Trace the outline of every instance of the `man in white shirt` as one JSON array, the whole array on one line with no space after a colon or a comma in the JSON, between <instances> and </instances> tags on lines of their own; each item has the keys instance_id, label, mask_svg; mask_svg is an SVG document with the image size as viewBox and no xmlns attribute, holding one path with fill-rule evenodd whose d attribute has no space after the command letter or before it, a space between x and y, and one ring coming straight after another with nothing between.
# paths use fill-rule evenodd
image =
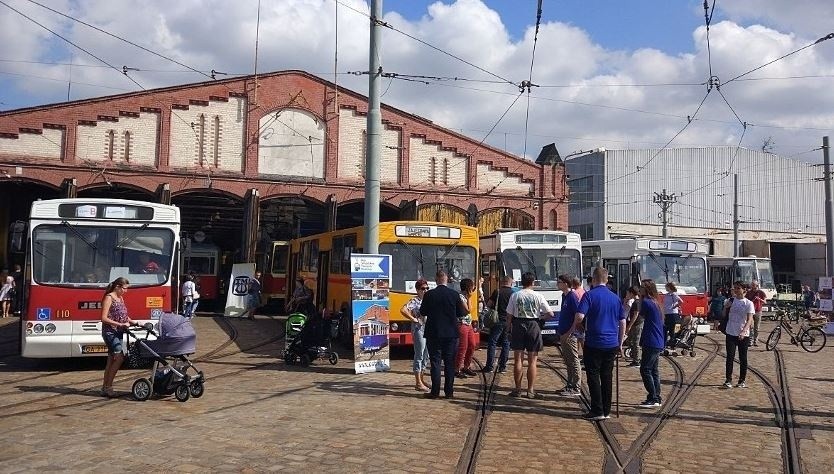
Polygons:
<instances>
[{"instance_id":1,"label":"man in white shirt","mask_svg":"<svg viewBox=\"0 0 834 474\"><path fill-rule=\"evenodd\" d=\"M514 375L515 389L508 394L513 397L518 397L521 393L521 384L523 376L523 353L527 351L528 357L527 382L528 382L527 395L529 399L543 398L540 394L536 393L534 387L537 374L537 362L538 352L542 350L543 346L539 322L541 315L551 318L553 314L545 298L538 292L534 291L532 287L536 276L531 272L526 272L521 277L522 290L512 294L507 305L507 327L510 328L511 346L514 357Z\"/></svg>"}]
</instances>

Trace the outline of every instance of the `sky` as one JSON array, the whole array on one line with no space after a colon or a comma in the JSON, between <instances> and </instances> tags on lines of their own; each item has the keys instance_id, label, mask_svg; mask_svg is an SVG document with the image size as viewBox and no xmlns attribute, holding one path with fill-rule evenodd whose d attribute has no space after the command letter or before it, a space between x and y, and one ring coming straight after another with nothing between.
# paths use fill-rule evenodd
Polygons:
<instances>
[{"instance_id":1,"label":"sky","mask_svg":"<svg viewBox=\"0 0 834 474\"><path fill-rule=\"evenodd\" d=\"M514 154L534 159L543 146L554 142L563 157L595 148L621 149L706 146L743 146L809 162L822 161L821 138L834 132L834 39L813 43L834 31L834 3L830 0L793 0L789 9L782 0L709 0L712 14L708 31L702 2L690 0L543 0L541 21L536 35L536 0L384 0L380 61L384 71L400 75L382 80L383 102ZM36 0L0 0L0 111L207 80L211 70L229 74L251 74L254 69L258 0ZM258 72L302 69L367 95L368 76L351 74L368 70L368 2L360 0L260 0ZM60 12L153 51L157 56L64 16ZM529 92L519 89L522 81L532 82Z\"/></svg>"}]
</instances>

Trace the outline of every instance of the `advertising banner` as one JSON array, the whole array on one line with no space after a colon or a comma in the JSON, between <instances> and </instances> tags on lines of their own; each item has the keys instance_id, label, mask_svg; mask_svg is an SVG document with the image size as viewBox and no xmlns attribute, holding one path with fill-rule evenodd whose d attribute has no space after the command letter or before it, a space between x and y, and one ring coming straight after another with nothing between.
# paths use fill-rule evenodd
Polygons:
<instances>
[{"instance_id":1,"label":"advertising banner","mask_svg":"<svg viewBox=\"0 0 834 474\"><path fill-rule=\"evenodd\" d=\"M389 290L391 282L390 265L391 255L351 254L350 260L352 281L351 292L353 322L355 371L357 374L390 370L388 329L389 325Z\"/></svg>"},{"instance_id":2,"label":"advertising banner","mask_svg":"<svg viewBox=\"0 0 834 474\"><path fill-rule=\"evenodd\" d=\"M232 271L227 289L227 296L224 314L226 316L232 316L239 317L246 309L248 299L249 279L254 276L255 268L255 263L239 263L233 265Z\"/></svg>"},{"instance_id":3,"label":"advertising banner","mask_svg":"<svg viewBox=\"0 0 834 474\"><path fill-rule=\"evenodd\" d=\"M832 277L827 276L825 277L820 277L818 286L819 290L819 308L820 314L826 317L828 321L823 327L824 332L829 335L834 335L834 301L832 298Z\"/></svg>"}]
</instances>

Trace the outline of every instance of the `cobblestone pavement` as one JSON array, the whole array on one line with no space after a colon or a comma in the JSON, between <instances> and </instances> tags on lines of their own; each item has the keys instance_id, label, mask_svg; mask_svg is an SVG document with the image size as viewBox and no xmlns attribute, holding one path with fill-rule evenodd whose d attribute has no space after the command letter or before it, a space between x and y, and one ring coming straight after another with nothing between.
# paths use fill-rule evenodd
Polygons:
<instances>
[{"instance_id":1,"label":"cobblestone pavement","mask_svg":"<svg viewBox=\"0 0 834 474\"><path fill-rule=\"evenodd\" d=\"M103 360L42 361L0 356L0 472L63 470L103 472L114 470L162 472L230 471L235 472L462 472L468 457L470 431L477 422L484 378L469 378L458 382L455 400L425 400L414 389L407 352L392 362L392 372L356 376L347 357L334 366L319 360L309 368L287 367L279 357L281 321L260 315L256 321L197 318L199 366L207 375L205 396L181 404L172 397L135 402L127 395L133 381L148 371L120 370L115 389L124 395L114 400L99 397ZM754 471L762 473L783 471L781 433L771 399L761 380L749 373L747 389L722 390L724 359L719 355L710 363L679 410L671 416L641 456L643 473ZM563 384L557 373L565 371L557 350L548 346L542 355L537 386L545 400L514 399L506 396L512 384L511 371L497 377L495 398L477 449L475 472L602 472L612 449L603 442L594 424L580 420L582 402L555 396ZM834 348L811 354L783 342L780 349L785 357L798 431L803 473L829 472L834 462L832 408L834 377ZM620 416L604 422L624 452L655 419L656 410L642 411L635 405L645 397L638 369L620 367ZM717 346L723 355L723 335L713 334L716 345L702 338L696 356L677 357L686 381ZM776 383L775 357L761 348L751 348L750 363ZM670 360L661 360L664 400L668 403L676 381ZM0 323L0 345L8 339L10 320ZM486 352L480 349L474 357L483 361Z\"/></svg>"}]
</instances>

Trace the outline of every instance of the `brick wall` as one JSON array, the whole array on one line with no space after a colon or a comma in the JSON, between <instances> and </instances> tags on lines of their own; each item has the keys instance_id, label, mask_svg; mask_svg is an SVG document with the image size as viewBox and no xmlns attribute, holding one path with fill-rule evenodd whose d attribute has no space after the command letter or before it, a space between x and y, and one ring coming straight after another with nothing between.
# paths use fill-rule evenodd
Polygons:
<instances>
[{"instance_id":1,"label":"brick wall","mask_svg":"<svg viewBox=\"0 0 834 474\"><path fill-rule=\"evenodd\" d=\"M509 170L494 170L490 165L482 163L477 163L478 191L492 192L500 194L512 194L529 195L533 190L533 184L528 182L522 182L521 176L511 176Z\"/></svg>"},{"instance_id":2,"label":"brick wall","mask_svg":"<svg viewBox=\"0 0 834 474\"><path fill-rule=\"evenodd\" d=\"M414 186L434 188L443 188L468 189L468 174L469 158L457 155L453 151L444 149L441 144L435 143L418 136L409 138L409 168L410 184Z\"/></svg>"},{"instance_id":3,"label":"brick wall","mask_svg":"<svg viewBox=\"0 0 834 474\"><path fill-rule=\"evenodd\" d=\"M52 129L39 130L40 133L9 133L0 135L0 155L25 155L37 158L43 158L56 160L60 160L62 156L64 137L64 130Z\"/></svg>"},{"instance_id":4,"label":"brick wall","mask_svg":"<svg viewBox=\"0 0 834 474\"><path fill-rule=\"evenodd\" d=\"M348 182L364 182L365 168L367 115L359 114L353 109L341 109L339 117L339 153L338 180ZM383 125L381 143L380 182L387 184L395 184L400 181L401 131Z\"/></svg>"},{"instance_id":5,"label":"brick wall","mask_svg":"<svg viewBox=\"0 0 834 474\"><path fill-rule=\"evenodd\" d=\"M76 155L80 160L101 161L111 160L120 163L129 163L147 166L157 166L158 134L160 113L143 113L132 116L125 116L119 117L114 120L98 120L94 122L85 122L78 125L76 131Z\"/></svg>"},{"instance_id":6,"label":"brick wall","mask_svg":"<svg viewBox=\"0 0 834 474\"><path fill-rule=\"evenodd\" d=\"M243 141L246 113L246 99L238 97L231 97L227 100L210 100L206 101L194 99L175 104L171 108L169 166L173 168L190 168L199 167L234 172L243 172Z\"/></svg>"}]
</instances>

